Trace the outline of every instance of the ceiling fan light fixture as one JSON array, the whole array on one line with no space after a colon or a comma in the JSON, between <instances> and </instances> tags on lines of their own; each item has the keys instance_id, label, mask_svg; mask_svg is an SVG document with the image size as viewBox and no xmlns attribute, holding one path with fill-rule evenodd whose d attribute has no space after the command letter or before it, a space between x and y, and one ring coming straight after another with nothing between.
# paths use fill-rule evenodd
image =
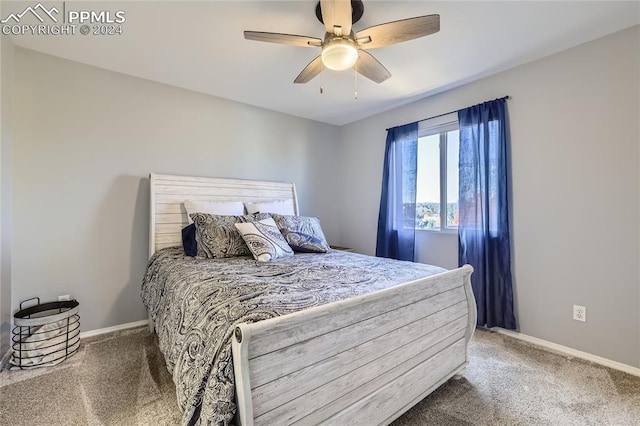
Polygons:
<instances>
[{"instance_id":1,"label":"ceiling fan light fixture","mask_svg":"<svg viewBox=\"0 0 640 426\"><path fill-rule=\"evenodd\" d=\"M309 63L295 79L293 83L307 83L325 69L340 71L351 69L376 83L382 83L392 75L368 50L387 46L437 33L440 29L440 15L436 14L413 17L371 26L355 33L352 26L363 14L362 0L320 0L316 7L316 14L325 27L324 40L313 37L280 33L253 31L244 31L245 39L307 47L322 47L322 52Z\"/></svg>"},{"instance_id":2,"label":"ceiling fan light fixture","mask_svg":"<svg viewBox=\"0 0 640 426\"><path fill-rule=\"evenodd\" d=\"M358 52L355 43L350 40L342 38L336 38L323 45L321 57L324 65L327 68L338 71L349 69L354 65L358 58Z\"/></svg>"}]
</instances>

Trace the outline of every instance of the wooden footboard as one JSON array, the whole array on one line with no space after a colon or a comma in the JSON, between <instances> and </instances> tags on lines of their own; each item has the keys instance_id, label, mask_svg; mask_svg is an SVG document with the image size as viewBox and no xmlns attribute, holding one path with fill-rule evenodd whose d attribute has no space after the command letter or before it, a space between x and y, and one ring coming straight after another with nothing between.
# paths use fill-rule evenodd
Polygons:
<instances>
[{"instance_id":1,"label":"wooden footboard","mask_svg":"<svg viewBox=\"0 0 640 426\"><path fill-rule=\"evenodd\" d=\"M467 346L475 330L476 306L470 284L471 266L467 266L374 293L251 324L243 323L237 326L233 342L233 352L239 419L242 425L302 424L315 425L321 423L359 425L388 424L453 376L463 372L467 362Z\"/></svg>"}]
</instances>

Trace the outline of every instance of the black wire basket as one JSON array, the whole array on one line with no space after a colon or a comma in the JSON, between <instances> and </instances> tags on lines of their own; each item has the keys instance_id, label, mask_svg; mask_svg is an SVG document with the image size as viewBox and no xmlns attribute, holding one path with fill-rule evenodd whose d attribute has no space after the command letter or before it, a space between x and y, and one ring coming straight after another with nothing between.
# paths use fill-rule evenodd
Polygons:
<instances>
[{"instance_id":1,"label":"black wire basket","mask_svg":"<svg viewBox=\"0 0 640 426\"><path fill-rule=\"evenodd\" d=\"M10 361L12 368L26 369L53 365L58 364L77 352L79 347L80 333L79 303L75 300L51 302L41 304L39 297L23 300L20 304L20 309L14 316L14 323L12 343L13 352ZM36 299L38 304L22 309L25 303Z\"/></svg>"}]
</instances>

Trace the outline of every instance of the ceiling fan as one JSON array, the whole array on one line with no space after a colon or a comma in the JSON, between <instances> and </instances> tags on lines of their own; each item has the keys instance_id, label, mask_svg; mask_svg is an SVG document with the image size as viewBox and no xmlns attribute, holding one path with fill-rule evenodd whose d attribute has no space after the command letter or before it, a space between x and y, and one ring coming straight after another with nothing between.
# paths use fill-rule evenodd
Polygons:
<instances>
[{"instance_id":1,"label":"ceiling fan","mask_svg":"<svg viewBox=\"0 0 640 426\"><path fill-rule=\"evenodd\" d=\"M377 83L381 83L390 77L391 73L372 55L365 50L382 47L425 36L438 32L440 28L440 18L438 14L415 17L386 23L370 27L355 33L352 29L352 24L357 22L365 10L361 0L320 0L316 8L316 17L325 25L326 31L324 40L312 37L268 32L244 31L244 38L251 40L287 44L304 47L321 47L322 53L310 62L295 79L293 83L307 83L326 68L334 70L345 70L355 66L357 72Z\"/></svg>"}]
</instances>

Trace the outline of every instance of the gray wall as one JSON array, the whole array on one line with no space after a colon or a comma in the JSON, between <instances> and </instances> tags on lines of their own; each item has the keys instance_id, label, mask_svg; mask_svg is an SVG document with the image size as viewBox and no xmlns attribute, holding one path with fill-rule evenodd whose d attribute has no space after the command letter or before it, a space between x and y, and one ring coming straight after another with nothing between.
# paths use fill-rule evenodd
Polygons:
<instances>
[{"instance_id":1,"label":"gray wall","mask_svg":"<svg viewBox=\"0 0 640 426\"><path fill-rule=\"evenodd\" d=\"M334 163L339 141L336 127L257 108L87 66L16 47L13 177L14 244L13 249L13 309L23 299L37 295L52 301L60 294L69 294L79 300L82 330L91 330L143 319L147 316L140 300L140 286L148 255L149 172L284 181L295 181L299 193L301 214L319 215L329 241L337 241L339 233L338 212L333 193L339 186L338 177L326 167Z\"/></svg>"},{"instance_id":2,"label":"gray wall","mask_svg":"<svg viewBox=\"0 0 640 426\"><path fill-rule=\"evenodd\" d=\"M341 205L343 215L341 243L365 253L374 253L376 227L385 137L385 128L421 119L505 95L514 97L508 102L512 140L513 198L513 230L515 289L520 332L640 368L639 194L640 144L639 30L638 26L499 74L346 126L342 128L343 191ZM457 236L421 233L418 240L420 260L434 260L444 266L457 262ZM587 323L572 321L572 304L587 306Z\"/></svg>"},{"instance_id":3,"label":"gray wall","mask_svg":"<svg viewBox=\"0 0 640 426\"><path fill-rule=\"evenodd\" d=\"M12 239L11 207L12 165L11 157L12 137L12 111L14 46L8 37L0 37L1 48L0 53L0 159L0 362L9 349L10 339L10 324L12 315L11 308L11 261Z\"/></svg>"},{"instance_id":4,"label":"gray wall","mask_svg":"<svg viewBox=\"0 0 640 426\"><path fill-rule=\"evenodd\" d=\"M384 129L508 94L512 136L514 273L517 308L521 332L631 365L640 366L639 201L640 197L639 60L639 28L635 27L520 67L341 128L297 118L98 69L16 48L13 126L13 168L13 205L12 284L8 288L14 310L20 300L37 294L48 300L66 292L80 300L83 331L144 319L145 315L138 293L146 261L148 237L148 172L170 173L295 181L299 189L301 213L319 215L330 240L366 253L374 253L385 133ZM456 235L423 233L419 235L418 260L450 267L457 263ZM587 305L587 323L571 321L572 304Z\"/></svg>"}]
</instances>

